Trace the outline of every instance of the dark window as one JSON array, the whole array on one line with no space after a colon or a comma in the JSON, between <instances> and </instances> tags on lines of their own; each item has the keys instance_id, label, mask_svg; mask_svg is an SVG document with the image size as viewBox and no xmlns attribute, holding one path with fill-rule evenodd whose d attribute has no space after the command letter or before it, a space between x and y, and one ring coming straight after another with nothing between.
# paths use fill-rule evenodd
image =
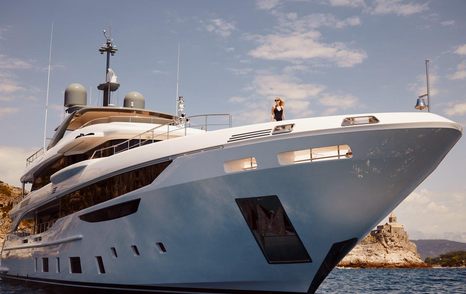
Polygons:
<instances>
[{"instance_id":1,"label":"dark window","mask_svg":"<svg viewBox=\"0 0 466 294\"><path fill-rule=\"evenodd\" d=\"M117 252L115 247L111 247L111 251L113 256L116 258L118 257Z\"/></svg>"},{"instance_id":2,"label":"dark window","mask_svg":"<svg viewBox=\"0 0 466 294\"><path fill-rule=\"evenodd\" d=\"M162 242L157 242L156 245L158 246L160 253L165 253L167 252L166 248Z\"/></svg>"},{"instance_id":3,"label":"dark window","mask_svg":"<svg viewBox=\"0 0 466 294\"><path fill-rule=\"evenodd\" d=\"M49 272L49 259L47 257L43 257L42 260L42 271L45 272Z\"/></svg>"},{"instance_id":4,"label":"dark window","mask_svg":"<svg viewBox=\"0 0 466 294\"><path fill-rule=\"evenodd\" d=\"M98 264L98 269L100 274L104 274L105 273L105 269L102 257L100 256L96 256L97 266Z\"/></svg>"},{"instance_id":5,"label":"dark window","mask_svg":"<svg viewBox=\"0 0 466 294\"><path fill-rule=\"evenodd\" d=\"M245 198L235 199L245 219L247 224L251 230L264 255L269 263L288 263L311 262L312 260L298 236L281 203L277 196L262 196L264 197Z\"/></svg>"},{"instance_id":6,"label":"dark window","mask_svg":"<svg viewBox=\"0 0 466 294\"><path fill-rule=\"evenodd\" d=\"M137 212L140 200L141 199L136 199L127 202L121 203L111 206L96 210L79 216L81 220L89 222L98 222L111 220L123 217Z\"/></svg>"},{"instance_id":7,"label":"dark window","mask_svg":"<svg viewBox=\"0 0 466 294\"><path fill-rule=\"evenodd\" d=\"M82 273L80 258L81 257L71 257L69 258L70 262L70 272L73 273Z\"/></svg>"},{"instance_id":8,"label":"dark window","mask_svg":"<svg viewBox=\"0 0 466 294\"><path fill-rule=\"evenodd\" d=\"M134 254L134 255L139 256L140 254L138 249L136 245L132 245L131 247Z\"/></svg>"}]
</instances>

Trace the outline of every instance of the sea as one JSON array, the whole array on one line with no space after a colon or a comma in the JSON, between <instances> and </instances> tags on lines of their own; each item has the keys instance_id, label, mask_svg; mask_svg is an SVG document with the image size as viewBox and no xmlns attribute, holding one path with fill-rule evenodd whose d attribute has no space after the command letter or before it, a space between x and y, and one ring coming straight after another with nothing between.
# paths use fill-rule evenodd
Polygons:
<instances>
[{"instance_id":1,"label":"sea","mask_svg":"<svg viewBox=\"0 0 466 294\"><path fill-rule=\"evenodd\" d=\"M441 293L456 294L466 294L466 268L444 268L422 269L343 269L335 268L329 275L319 288L316 293L390 293L412 293L435 294ZM12 284L0 281L0 294L48 294L47 290L38 288L32 288L24 285Z\"/></svg>"}]
</instances>

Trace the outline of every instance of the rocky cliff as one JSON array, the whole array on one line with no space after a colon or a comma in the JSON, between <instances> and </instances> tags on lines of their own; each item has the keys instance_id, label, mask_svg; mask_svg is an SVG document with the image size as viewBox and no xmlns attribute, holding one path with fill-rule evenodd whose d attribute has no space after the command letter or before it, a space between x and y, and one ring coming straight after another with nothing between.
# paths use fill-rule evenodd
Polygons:
<instances>
[{"instance_id":1,"label":"rocky cliff","mask_svg":"<svg viewBox=\"0 0 466 294\"><path fill-rule=\"evenodd\" d=\"M423 261L417 251L416 245L408 239L408 236L402 225L396 223L396 217L391 215L388 223L379 226L361 241L337 266L344 267L371 268L408 268L429 267Z\"/></svg>"},{"instance_id":2,"label":"rocky cliff","mask_svg":"<svg viewBox=\"0 0 466 294\"><path fill-rule=\"evenodd\" d=\"M14 203L20 199L21 195L21 189L17 187L11 186L1 181L0 182L0 247L3 242L4 237L7 232L10 228L11 222L10 218L8 217L8 213L11 209Z\"/></svg>"}]
</instances>

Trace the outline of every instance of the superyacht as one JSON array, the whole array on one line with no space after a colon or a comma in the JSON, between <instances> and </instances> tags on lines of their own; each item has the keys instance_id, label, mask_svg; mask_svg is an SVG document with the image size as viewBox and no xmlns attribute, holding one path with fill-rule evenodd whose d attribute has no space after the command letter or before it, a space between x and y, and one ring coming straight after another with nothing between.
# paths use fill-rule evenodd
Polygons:
<instances>
[{"instance_id":1,"label":"superyacht","mask_svg":"<svg viewBox=\"0 0 466 294\"><path fill-rule=\"evenodd\" d=\"M203 116L199 125L183 113L183 100L179 99L180 111L175 115L146 110L143 96L135 91L125 96L123 108L110 105L110 94L119 87L108 66L109 57L117 51L109 38L100 51L107 54L107 81L98 87L104 95L103 107L88 106L85 87L72 83L65 91L64 105L69 114L56 131L48 146L29 157L20 182L31 185L31 189L11 211L12 226L2 246L0 276L4 280L29 282L55 287L94 291L152 293L314 293L335 265L375 226L415 189L438 165L462 135L462 126L433 113L374 113L295 119L232 127L229 115L224 128L210 130L208 122L214 115Z\"/></svg>"}]
</instances>

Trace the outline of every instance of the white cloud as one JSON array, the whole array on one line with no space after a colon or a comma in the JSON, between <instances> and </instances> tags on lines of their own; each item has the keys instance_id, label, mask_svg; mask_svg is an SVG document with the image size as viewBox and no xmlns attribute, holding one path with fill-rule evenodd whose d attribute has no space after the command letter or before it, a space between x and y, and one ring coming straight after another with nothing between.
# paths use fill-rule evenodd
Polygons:
<instances>
[{"instance_id":1,"label":"white cloud","mask_svg":"<svg viewBox=\"0 0 466 294\"><path fill-rule=\"evenodd\" d=\"M222 19L218 18L214 19L209 20L205 27L208 32L211 32L225 38L231 35L232 32L236 29L234 23L228 22Z\"/></svg>"},{"instance_id":2,"label":"white cloud","mask_svg":"<svg viewBox=\"0 0 466 294\"><path fill-rule=\"evenodd\" d=\"M234 103L243 103L247 101L247 98L242 96L233 96L228 99L229 102Z\"/></svg>"},{"instance_id":3,"label":"white cloud","mask_svg":"<svg viewBox=\"0 0 466 294\"><path fill-rule=\"evenodd\" d=\"M18 84L16 81L9 79L2 79L4 80L0 80L0 95L5 94L10 94L19 91L24 90L24 88L19 85Z\"/></svg>"},{"instance_id":4,"label":"white cloud","mask_svg":"<svg viewBox=\"0 0 466 294\"><path fill-rule=\"evenodd\" d=\"M453 116L458 115L465 115L466 113L466 102L460 102L456 103L453 103L448 106L444 111L447 115Z\"/></svg>"},{"instance_id":5,"label":"white cloud","mask_svg":"<svg viewBox=\"0 0 466 294\"><path fill-rule=\"evenodd\" d=\"M466 55L466 44L464 44L459 46L458 46L454 52L455 53L459 55Z\"/></svg>"},{"instance_id":6,"label":"white cloud","mask_svg":"<svg viewBox=\"0 0 466 294\"><path fill-rule=\"evenodd\" d=\"M329 0L330 5L336 7L365 7L365 1L363 0Z\"/></svg>"},{"instance_id":7,"label":"white cloud","mask_svg":"<svg viewBox=\"0 0 466 294\"><path fill-rule=\"evenodd\" d=\"M273 60L298 61L315 59L324 60L334 63L340 67L351 67L362 62L367 56L365 52L361 50L353 50L347 49L345 45L341 43L326 44L319 41L320 33L316 31L310 31L306 33L300 33L276 35L269 35L259 38L260 46L250 51L249 54L253 57L262 59Z\"/></svg>"},{"instance_id":8,"label":"white cloud","mask_svg":"<svg viewBox=\"0 0 466 294\"><path fill-rule=\"evenodd\" d=\"M0 110L0 118L17 112L20 110L18 108L8 107L1 107Z\"/></svg>"},{"instance_id":9,"label":"white cloud","mask_svg":"<svg viewBox=\"0 0 466 294\"><path fill-rule=\"evenodd\" d=\"M301 83L301 81L294 79L288 76L272 75L262 75L256 77L254 83L257 93L265 97L274 97L276 96L285 97L285 99L307 99L315 97L325 89L325 86L320 85Z\"/></svg>"},{"instance_id":10,"label":"white cloud","mask_svg":"<svg viewBox=\"0 0 466 294\"><path fill-rule=\"evenodd\" d=\"M450 20L446 21L442 21L441 24L443 26L451 26L455 25L455 21L453 20Z\"/></svg>"},{"instance_id":11,"label":"white cloud","mask_svg":"<svg viewBox=\"0 0 466 294\"><path fill-rule=\"evenodd\" d=\"M256 3L257 8L261 10L270 10L278 6L281 2L280 0L257 0Z\"/></svg>"},{"instance_id":12,"label":"white cloud","mask_svg":"<svg viewBox=\"0 0 466 294\"><path fill-rule=\"evenodd\" d=\"M1 164L0 173L0 180L9 184L17 186L21 184L19 180L25 167L25 161L28 156L32 154L36 150L22 148L18 148L6 146L0 146L0 160Z\"/></svg>"},{"instance_id":13,"label":"white cloud","mask_svg":"<svg viewBox=\"0 0 466 294\"><path fill-rule=\"evenodd\" d=\"M410 83L408 86L408 88L416 97L421 95L426 94L427 90L426 81L426 76L422 74L421 74L416 77L416 82ZM436 71L431 70L429 74L429 88L430 96L437 95L439 94L440 90L437 88L438 76L435 72Z\"/></svg>"},{"instance_id":14,"label":"white cloud","mask_svg":"<svg viewBox=\"0 0 466 294\"><path fill-rule=\"evenodd\" d=\"M466 191L452 193L436 192L425 189L417 189L398 206L395 211L398 217L398 221L405 226L411 239L424 238L443 238L446 236L452 237L459 241L466 242L466 227L463 226L466 222L466 205Z\"/></svg>"},{"instance_id":15,"label":"white cloud","mask_svg":"<svg viewBox=\"0 0 466 294\"><path fill-rule=\"evenodd\" d=\"M345 95L336 95L324 94L319 100L320 103L325 106L337 108L350 108L354 107L357 103L358 102L358 98L352 95L347 94Z\"/></svg>"},{"instance_id":16,"label":"white cloud","mask_svg":"<svg viewBox=\"0 0 466 294\"><path fill-rule=\"evenodd\" d=\"M466 62L463 62L459 64L458 63L456 72L449 76L449 79L455 80L459 80L466 79Z\"/></svg>"},{"instance_id":17,"label":"white cloud","mask_svg":"<svg viewBox=\"0 0 466 294\"><path fill-rule=\"evenodd\" d=\"M361 25L361 21L359 17L355 16L344 19L337 19L334 15L330 14L314 14L303 16L298 18L297 13L290 13L285 15L281 15L279 18L280 28L283 30L288 30L292 32L299 32L303 33L322 27L328 27L338 29L342 29L348 27L352 27Z\"/></svg>"},{"instance_id":18,"label":"white cloud","mask_svg":"<svg viewBox=\"0 0 466 294\"><path fill-rule=\"evenodd\" d=\"M413 2L409 2L402 0L376 0L370 10L371 14L394 14L402 16L407 16L418 13L428 10L428 3L421 4Z\"/></svg>"},{"instance_id":19,"label":"white cloud","mask_svg":"<svg viewBox=\"0 0 466 294\"><path fill-rule=\"evenodd\" d=\"M27 61L21 59L5 56L7 55L0 54L0 69L5 70L29 69L32 68L32 64Z\"/></svg>"}]
</instances>

